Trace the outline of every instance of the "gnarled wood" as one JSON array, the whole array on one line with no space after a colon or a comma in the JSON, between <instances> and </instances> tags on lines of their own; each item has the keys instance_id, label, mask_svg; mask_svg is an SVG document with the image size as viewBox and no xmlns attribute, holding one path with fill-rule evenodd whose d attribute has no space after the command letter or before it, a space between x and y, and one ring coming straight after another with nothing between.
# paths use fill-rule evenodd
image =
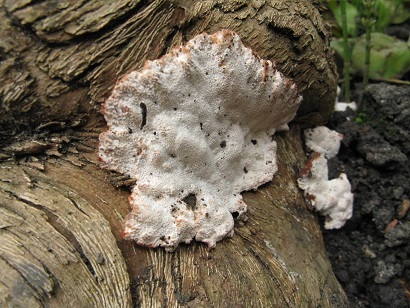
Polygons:
<instances>
[{"instance_id":1,"label":"gnarled wood","mask_svg":"<svg viewBox=\"0 0 410 308\"><path fill-rule=\"evenodd\" d=\"M219 242L216 249L209 251L202 244L194 243L180 247L173 253L143 248L121 238L122 220L129 210L127 189L114 186L124 182L100 169L97 160L98 135L106 126L99 112L99 105L109 94L117 79L127 72L140 68L146 59L158 58L169 49L204 31L211 33L223 28L228 28L237 32L246 44L264 58L274 60L284 74L294 79L305 98L297 119L310 124L324 123L332 110L336 87L336 78L328 43L328 33L315 6L306 0L200 1L173 0L135 1L2 0L0 11L0 93L1 97L0 122L0 243L0 297L2 305L39 307L45 305L90 307L155 306L228 307L263 306L285 307L346 306L346 298L333 274L324 249L319 228L313 214L306 209L302 193L297 189L296 178L304 159L299 128L277 135L279 171L272 182L253 192L245 193L245 201L249 206L248 222L236 225L234 237Z\"/></svg>"}]
</instances>

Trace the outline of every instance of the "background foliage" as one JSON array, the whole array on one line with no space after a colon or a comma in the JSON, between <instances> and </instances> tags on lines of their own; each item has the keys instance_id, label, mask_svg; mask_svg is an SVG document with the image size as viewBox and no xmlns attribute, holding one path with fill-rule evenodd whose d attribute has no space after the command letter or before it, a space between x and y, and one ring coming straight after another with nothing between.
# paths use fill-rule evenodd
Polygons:
<instances>
[{"instance_id":1,"label":"background foliage","mask_svg":"<svg viewBox=\"0 0 410 308\"><path fill-rule=\"evenodd\" d=\"M343 58L343 49L347 47L348 53L348 57L344 59L344 64L348 66L350 76L355 75L364 75L366 67L365 58L366 48L370 50L370 55L368 71L370 79L380 79L401 78L404 74L410 70L410 40L405 41L388 35L384 32L389 26L408 22L410 18L410 0L354 0L350 1L342 0L327 0L326 3L331 13L327 18L333 22L333 33L335 38L332 43L337 55ZM347 25L346 29L348 38L346 47L343 39L342 2L345 2L346 8L346 21ZM366 33L370 34L370 42L366 37ZM366 44L371 44L367 48Z\"/></svg>"}]
</instances>

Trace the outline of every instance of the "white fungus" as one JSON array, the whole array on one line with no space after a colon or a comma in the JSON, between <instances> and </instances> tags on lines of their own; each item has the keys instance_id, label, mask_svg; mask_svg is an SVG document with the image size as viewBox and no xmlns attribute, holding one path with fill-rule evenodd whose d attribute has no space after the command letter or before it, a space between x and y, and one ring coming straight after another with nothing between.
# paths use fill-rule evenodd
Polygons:
<instances>
[{"instance_id":1,"label":"white fungus","mask_svg":"<svg viewBox=\"0 0 410 308\"><path fill-rule=\"evenodd\" d=\"M352 110L355 111L357 110L357 104L353 101L349 103L343 102L338 101L341 91L340 87L337 87L337 96L335 102L335 109L334 107L335 112L342 112L346 111L348 107Z\"/></svg>"},{"instance_id":2,"label":"white fungus","mask_svg":"<svg viewBox=\"0 0 410 308\"><path fill-rule=\"evenodd\" d=\"M305 165L298 180L299 187L303 190L307 202L318 211L321 215L325 216L325 229L334 229L341 228L347 220L351 218L353 209L353 196L350 183L345 173L341 173L338 178L328 180L328 163L327 158L331 158L336 156L340 147L340 142L344 136L323 126L322 126L311 129L304 130L306 145L310 150L315 151Z\"/></svg>"},{"instance_id":3,"label":"white fungus","mask_svg":"<svg viewBox=\"0 0 410 308\"><path fill-rule=\"evenodd\" d=\"M276 170L276 144L272 137L276 130L286 128L286 124L293 119L301 100L294 84L275 69L275 65L270 61L260 59L251 50L243 45L238 35L228 30L223 30L212 35L201 34L157 60L147 62L142 70L129 73L116 86L111 96L105 103L102 110L108 125L108 130L100 135L99 157L102 167L117 171L136 180L130 199L132 210L125 219L124 236L142 245L152 247L162 246L171 252L180 242L189 243L193 238L214 247L217 241L233 234L234 214L239 219L245 219L246 205L242 199L241 192L254 189L271 180Z\"/></svg>"},{"instance_id":4,"label":"white fungus","mask_svg":"<svg viewBox=\"0 0 410 308\"><path fill-rule=\"evenodd\" d=\"M312 151L320 153L324 155L328 159L335 157L339 151L340 147L340 142L343 138L343 135L324 126L320 126L304 130L304 134L306 146Z\"/></svg>"},{"instance_id":5,"label":"white fungus","mask_svg":"<svg viewBox=\"0 0 410 308\"><path fill-rule=\"evenodd\" d=\"M347 108L349 108L356 112L357 108L357 104L354 102L349 103L341 102L337 102L335 105L335 111L338 112L343 112L347 110Z\"/></svg>"}]
</instances>

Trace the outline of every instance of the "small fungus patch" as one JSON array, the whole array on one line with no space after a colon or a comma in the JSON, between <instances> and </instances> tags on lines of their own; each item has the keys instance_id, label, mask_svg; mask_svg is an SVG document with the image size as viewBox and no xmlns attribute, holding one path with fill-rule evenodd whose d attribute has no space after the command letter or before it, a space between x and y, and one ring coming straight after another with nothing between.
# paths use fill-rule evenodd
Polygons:
<instances>
[{"instance_id":1,"label":"small fungus patch","mask_svg":"<svg viewBox=\"0 0 410 308\"><path fill-rule=\"evenodd\" d=\"M343 135L324 126L319 126L314 128L304 130L304 134L306 146L312 151L320 153L324 155L328 159L335 157L339 151L340 147L340 142L343 138Z\"/></svg>"},{"instance_id":2,"label":"small fungus patch","mask_svg":"<svg viewBox=\"0 0 410 308\"><path fill-rule=\"evenodd\" d=\"M342 135L323 126L321 126L311 129L304 130L306 145L313 153L306 163L304 168L301 172L298 182L299 187L304 191L305 198L307 203L318 211L321 215L325 216L325 229L334 229L341 228L347 220L351 218L353 209L353 196L350 183L345 173L341 173L338 178L329 180L328 175L328 163L327 158L331 158L336 156L340 147L340 142L343 137Z\"/></svg>"},{"instance_id":3,"label":"small fungus patch","mask_svg":"<svg viewBox=\"0 0 410 308\"><path fill-rule=\"evenodd\" d=\"M247 207L242 199L241 192L254 189L271 180L276 170L276 144L272 137L276 130L286 128L286 124L293 119L301 100L294 84L277 71L273 62L258 58L251 50L243 45L238 35L228 30L223 30L212 35L201 34L157 60L147 62L142 70L129 73L116 86L111 96L105 103L102 110L108 125L108 130L100 135L99 157L102 167L120 172L137 181L129 199L133 210L125 218L124 236L135 241L139 244L151 247L162 246L171 251L181 242L188 243L193 239L207 243L209 247L214 247L217 241L233 234L234 217L244 220Z\"/></svg>"}]
</instances>

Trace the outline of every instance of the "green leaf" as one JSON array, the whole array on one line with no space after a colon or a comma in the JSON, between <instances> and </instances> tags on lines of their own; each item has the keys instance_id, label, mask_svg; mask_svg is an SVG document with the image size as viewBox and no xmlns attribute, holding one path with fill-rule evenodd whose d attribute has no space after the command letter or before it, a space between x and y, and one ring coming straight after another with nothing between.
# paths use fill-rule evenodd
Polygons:
<instances>
[{"instance_id":1,"label":"green leaf","mask_svg":"<svg viewBox=\"0 0 410 308\"><path fill-rule=\"evenodd\" d=\"M377 24L377 29L382 30L390 24L399 24L404 22L410 18L410 8L404 4L407 1L399 0L378 0L379 11L378 12L379 14Z\"/></svg>"},{"instance_id":2,"label":"green leaf","mask_svg":"<svg viewBox=\"0 0 410 308\"><path fill-rule=\"evenodd\" d=\"M371 33L371 40L370 63L369 78L398 78L410 69L410 50L406 42L402 41L381 33ZM355 72L363 72L365 59L365 36L361 36L356 42L352 52L352 66Z\"/></svg>"},{"instance_id":3,"label":"green leaf","mask_svg":"<svg viewBox=\"0 0 410 308\"><path fill-rule=\"evenodd\" d=\"M349 36L355 36L357 32L357 21L359 14L359 13L356 7L348 2L346 4L346 13L347 27L347 31ZM329 3L329 7L332 12L339 27L342 28L342 24L341 9L340 4L336 2L330 1Z\"/></svg>"},{"instance_id":4,"label":"green leaf","mask_svg":"<svg viewBox=\"0 0 410 308\"><path fill-rule=\"evenodd\" d=\"M371 79L380 78L399 78L405 73L410 70L410 40L406 42L384 34L375 32L371 34L371 44L370 59L369 76ZM366 42L365 35L364 35L356 39L349 39L349 44L354 44L351 55L351 62L352 74L363 74L365 63L365 44ZM331 42L331 46L335 51L337 55L343 58L343 44L342 39L338 39Z\"/></svg>"}]
</instances>

